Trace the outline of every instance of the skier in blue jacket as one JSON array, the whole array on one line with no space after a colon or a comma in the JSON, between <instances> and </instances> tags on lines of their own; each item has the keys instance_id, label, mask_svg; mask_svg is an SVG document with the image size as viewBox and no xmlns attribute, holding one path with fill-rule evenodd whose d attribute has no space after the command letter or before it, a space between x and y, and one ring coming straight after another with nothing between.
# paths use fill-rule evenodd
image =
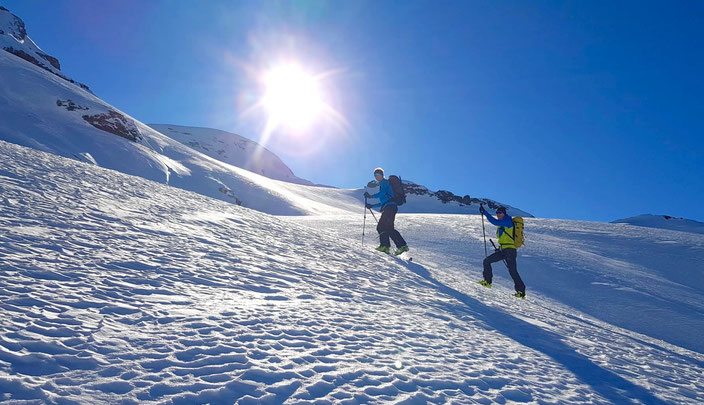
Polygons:
<instances>
[{"instance_id":1,"label":"skier in blue jacket","mask_svg":"<svg viewBox=\"0 0 704 405\"><path fill-rule=\"evenodd\" d=\"M378 223L377 230L379 234L380 246L376 248L378 252L390 253L390 242L389 238L393 239L397 249L394 254L399 255L405 252L409 251L406 241L394 227L395 217L398 211L397 203L393 199L394 195L390 183L384 176L384 170L377 167L374 171L375 180L379 183L379 191L375 194L364 193L365 198L377 198L381 201L376 204L366 204L366 208L370 209L378 207L382 214Z\"/></svg>"},{"instance_id":2,"label":"skier in blue jacket","mask_svg":"<svg viewBox=\"0 0 704 405\"><path fill-rule=\"evenodd\" d=\"M516 291L515 296L519 298L525 298L525 286L517 270L517 251L514 240L514 225L512 217L507 215L505 207L501 206L496 209L497 219L486 212L482 206L480 206L480 213L486 217L488 221L497 227L497 236L499 244L499 248L495 252L484 259L483 264L483 280L478 283L487 287L491 287L493 277L491 264L499 261L504 260L508 268L510 274L514 282L514 287Z\"/></svg>"}]
</instances>

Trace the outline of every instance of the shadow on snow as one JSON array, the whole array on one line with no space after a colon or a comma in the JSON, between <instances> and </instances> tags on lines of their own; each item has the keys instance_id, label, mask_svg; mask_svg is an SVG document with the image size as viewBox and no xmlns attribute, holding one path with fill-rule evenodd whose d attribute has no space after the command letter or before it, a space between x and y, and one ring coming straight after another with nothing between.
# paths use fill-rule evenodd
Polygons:
<instances>
[{"instance_id":1,"label":"shadow on snow","mask_svg":"<svg viewBox=\"0 0 704 405\"><path fill-rule=\"evenodd\" d=\"M426 268L413 262L402 262L403 266L432 284L441 292L453 297L465 305L474 312L473 316L482 320L497 331L523 345L543 353L561 364L578 378L608 400L614 403L633 403L633 399L639 400L646 404L666 404L666 402L658 398L642 387L635 384L612 372L602 368L594 363L585 356L578 353L571 347L564 343L559 335L545 330L502 311L488 306L473 298L434 279Z\"/></svg>"}]
</instances>

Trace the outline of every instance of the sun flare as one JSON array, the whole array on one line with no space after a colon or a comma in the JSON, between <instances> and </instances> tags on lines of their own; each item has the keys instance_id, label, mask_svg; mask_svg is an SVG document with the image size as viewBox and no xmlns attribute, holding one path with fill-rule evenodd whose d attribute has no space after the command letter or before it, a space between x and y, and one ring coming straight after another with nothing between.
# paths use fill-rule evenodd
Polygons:
<instances>
[{"instance_id":1,"label":"sun flare","mask_svg":"<svg viewBox=\"0 0 704 405\"><path fill-rule=\"evenodd\" d=\"M265 88L265 94L262 101L271 121L274 126L284 126L296 130L302 130L312 125L321 114L325 106L318 83L315 77L309 74L296 64L288 64L274 68L265 74L263 80Z\"/></svg>"}]
</instances>

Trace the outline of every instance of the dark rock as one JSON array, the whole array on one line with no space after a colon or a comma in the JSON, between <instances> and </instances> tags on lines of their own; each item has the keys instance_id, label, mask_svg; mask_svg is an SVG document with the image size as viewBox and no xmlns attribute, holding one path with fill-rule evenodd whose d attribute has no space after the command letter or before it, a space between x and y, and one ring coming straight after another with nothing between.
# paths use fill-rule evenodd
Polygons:
<instances>
[{"instance_id":1,"label":"dark rock","mask_svg":"<svg viewBox=\"0 0 704 405\"><path fill-rule=\"evenodd\" d=\"M219 191L229 197L235 200L236 205L242 205L242 200L238 199L230 188L221 187L220 186Z\"/></svg>"},{"instance_id":2,"label":"dark rock","mask_svg":"<svg viewBox=\"0 0 704 405\"><path fill-rule=\"evenodd\" d=\"M118 112L112 110L107 113L92 115L83 115L82 118L95 127L101 130L117 135L134 142L142 139L141 135L133 122Z\"/></svg>"},{"instance_id":3,"label":"dark rock","mask_svg":"<svg viewBox=\"0 0 704 405\"><path fill-rule=\"evenodd\" d=\"M17 50L12 47L5 47L4 50L17 56L44 69L49 70L49 69L35 58L22 50Z\"/></svg>"},{"instance_id":4,"label":"dark rock","mask_svg":"<svg viewBox=\"0 0 704 405\"><path fill-rule=\"evenodd\" d=\"M453 194L452 192L444 190L440 190L435 193L436 197L444 203L446 203L454 201L460 203L462 202L462 198Z\"/></svg>"},{"instance_id":5,"label":"dark rock","mask_svg":"<svg viewBox=\"0 0 704 405\"><path fill-rule=\"evenodd\" d=\"M49 62L52 66L58 70L60 70L60 64L57 58L54 57L44 53L38 52L37 54L41 57Z\"/></svg>"},{"instance_id":6,"label":"dark rock","mask_svg":"<svg viewBox=\"0 0 704 405\"><path fill-rule=\"evenodd\" d=\"M67 111L84 110L90 110L88 109L90 108L81 106L73 102L73 101L69 99L65 101L59 100L57 100L56 105L60 107L66 107Z\"/></svg>"},{"instance_id":7,"label":"dark rock","mask_svg":"<svg viewBox=\"0 0 704 405\"><path fill-rule=\"evenodd\" d=\"M422 195L426 195L430 194L428 189L426 187L410 182L404 181L403 183L403 187L406 194Z\"/></svg>"},{"instance_id":8,"label":"dark rock","mask_svg":"<svg viewBox=\"0 0 704 405\"><path fill-rule=\"evenodd\" d=\"M5 47L4 50L13 54L43 69L69 82L77 85L87 91L93 94L87 85L81 83L67 77L59 73L52 71L50 68L39 61L31 55L21 50L17 50L11 47ZM56 62L58 66L58 59Z\"/></svg>"}]
</instances>

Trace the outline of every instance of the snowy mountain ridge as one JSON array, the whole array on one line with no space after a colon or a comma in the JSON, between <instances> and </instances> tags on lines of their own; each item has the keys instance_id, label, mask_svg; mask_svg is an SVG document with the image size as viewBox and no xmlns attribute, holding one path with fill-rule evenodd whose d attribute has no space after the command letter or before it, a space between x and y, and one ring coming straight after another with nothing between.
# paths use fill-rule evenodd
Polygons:
<instances>
[{"instance_id":1,"label":"snowy mountain ridge","mask_svg":"<svg viewBox=\"0 0 704 405\"><path fill-rule=\"evenodd\" d=\"M13 49L22 49L24 53L0 52L0 134L0 139L156 181L271 214L284 215L330 214L359 211L363 203L362 190L345 190L307 186L310 182L296 177L278 157L246 139L223 131L167 126L167 135L160 133L100 99L83 87L77 86L58 74L58 60L55 65L41 63L43 53L28 37L22 21L7 11L0 10L3 44L12 43ZM430 194L415 196L405 208L405 212L477 213L477 206L470 207L452 199L443 201ZM231 146L223 149L221 142ZM23 54L35 56L27 59Z\"/></svg>"},{"instance_id":2,"label":"snowy mountain ridge","mask_svg":"<svg viewBox=\"0 0 704 405\"><path fill-rule=\"evenodd\" d=\"M701 222L689 219L675 217L667 215L661 215L643 214L638 216L621 219L611 222L614 223L620 223L633 225L652 228L665 229L704 234L704 222Z\"/></svg>"},{"instance_id":3,"label":"snowy mountain ridge","mask_svg":"<svg viewBox=\"0 0 704 405\"><path fill-rule=\"evenodd\" d=\"M0 48L37 66L57 76L90 92L90 89L84 84L77 82L63 74L60 70L60 63L58 59L42 51L27 34L24 22L4 7L0 6Z\"/></svg>"}]
</instances>

